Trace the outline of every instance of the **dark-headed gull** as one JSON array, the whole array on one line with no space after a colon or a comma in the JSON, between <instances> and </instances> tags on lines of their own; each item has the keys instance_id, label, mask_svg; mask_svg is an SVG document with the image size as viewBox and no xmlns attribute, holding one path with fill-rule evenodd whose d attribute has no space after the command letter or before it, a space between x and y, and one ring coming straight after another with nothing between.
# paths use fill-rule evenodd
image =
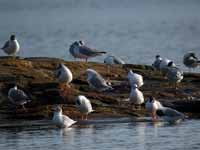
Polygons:
<instances>
[{"instance_id":1,"label":"dark-headed gull","mask_svg":"<svg viewBox=\"0 0 200 150\"><path fill-rule=\"evenodd\" d=\"M76 106L79 111L83 114L86 115L86 119L85 117L86 121L87 119L88 114L94 111L92 108L92 106L90 100L83 95L79 95L78 97L77 95L75 102L76 100ZM84 117L82 114L82 121Z\"/></svg>"},{"instance_id":2,"label":"dark-headed gull","mask_svg":"<svg viewBox=\"0 0 200 150\"><path fill-rule=\"evenodd\" d=\"M154 63L152 65L156 70L160 70L160 64L162 60L161 56L160 55L156 55Z\"/></svg>"},{"instance_id":3,"label":"dark-headed gull","mask_svg":"<svg viewBox=\"0 0 200 150\"><path fill-rule=\"evenodd\" d=\"M145 104L145 109L152 114L151 115L151 116L153 120L156 120L157 118L156 112L157 110L162 108L163 107L160 102L155 99L154 97L150 96L147 100Z\"/></svg>"},{"instance_id":4,"label":"dark-headed gull","mask_svg":"<svg viewBox=\"0 0 200 150\"><path fill-rule=\"evenodd\" d=\"M11 39L6 42L5 43L3 47L1 48L7 55L11 55L15 56L18 51L19 51L20 47L18 42L15 36L16 35L11 35L10 38Z\"/></svg>"},{"instance_id":5,"label":"dark-headed gull","mask_svg":"<svg viewBox=\"0 0 200 150\"><path fill-rule=\"evenodd\" d=\"M183 58L183 61L184 65L190 69L191 68L195 68L199 66L200 66L200 60L196 57L195 53L191 52L186 54L185 54Z\"/></svg>"},{"instance_id":6,"label":"dark-headed gull","mask_svg":"<svg viewBox=\"0 0 200 150\"><path fill-rule=\"evenodd\" d=\"M95 49L91 48L90 48L86 46L85 45L83 41L76 41L71 45L70 46L69 50L71 54L74 58L76 58L85 59L87 63L87 59L90 58L94 57L99 56L106 53L105 51L99 51Z\"/></svg>"},{"instance_id":7,"label":"dark-headed gull","mask_svg":"<svg viewBox=\"0 0 200 150\"><path fill-rule=\"evenodd\" d=\"M175 84L175 88L177 88L177 84L181 82L184 76L183 75L183 70L182 72L179 68L171 66L171 63L168 64L168 69L166 75L166 76L169 81L170 82Z\"/></svg>"}]
</instances>

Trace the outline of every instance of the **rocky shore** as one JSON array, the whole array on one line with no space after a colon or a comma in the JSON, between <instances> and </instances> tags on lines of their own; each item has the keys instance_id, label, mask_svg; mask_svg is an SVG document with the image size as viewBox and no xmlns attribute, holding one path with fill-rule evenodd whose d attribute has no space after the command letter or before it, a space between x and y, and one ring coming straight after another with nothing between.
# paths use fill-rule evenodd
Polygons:
<instances>
[{"instance_id":1,"label":"rocky shore","mask_svg":"<svg viewBox=\"0 0 200 150\"><path fill-rule=\"evenodd\" d=\"M111 70L109 74L107 65L93 62L70 62L55 58L18 58L14 59L10 57L0 57L0 113L1 118L14 119L36 119L51 118L52 114L51 107L55 104L61 104L63 108L64 114L66 114L72 118L79 118L80 114L75 107L75 97L81 94L86 96L90 99L95 111L89 117L95 118L96 117L110 117L127 116L140 117L148 115L143 106L141 110L134 110L129 108L127 100L130 90L130 88L127 82L127 70L131 69L135 72L143 75L144 81L144 86L140 89L144 94L145 98L152 95L162 102L163 105L171 107L185 113L190 117L200 117L200 73L184 73L184 79L179 85L177 89L170 85L167 79L157 71L154 70L151 66L130 64L122 65L114 65L110 68ZM103 92L97 92L90 89L87 83L85 74L84 73L87 68L93 68L98 72L106 79L110 81L114 90ZM15 107L8 101L7 94L10 87L15 83L28 94L32 101L25 106L27 110L26 112L19 106L15 111ZM73 80L70 88L66 88L64 97L60 95L60 84L56 81L54 73L55 68L61 61L73 72Z\"/></svg>"}]
</instances>

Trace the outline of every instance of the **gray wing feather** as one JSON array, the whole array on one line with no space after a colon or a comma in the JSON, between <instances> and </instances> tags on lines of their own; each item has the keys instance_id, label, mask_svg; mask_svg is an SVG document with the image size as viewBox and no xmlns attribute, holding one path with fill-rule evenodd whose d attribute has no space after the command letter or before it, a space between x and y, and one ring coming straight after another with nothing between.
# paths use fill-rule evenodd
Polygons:
<instances>
[{"instance_id":1,"label":"gray wing feather","mask_svg":"<svg viewBox=\"0 0 200 150\"><path fill-rule=\"evenodd\" d=\"M166 114L168 116L172 117L181 116L185 116L180 112L179 112L176 110L171 108L165 107L164 110L164 114Z\"/></svg>"},{"instance_id":2,"label":"gray wing feather","mask_svg":"<svg viewBox=\"0 0 200 150\"><path fill-rule=\"evenodd\" d=\"M91 81L89 81L92 86L98 89L100 89L108 87L105 80L100 76L99 75L95 75L89 80Z\"/></svg>"},{"instance_id":3,"label":"gray wing feather","mask_svg":"<svg viewBox=\"0 0 200 150\"><path fill-rule=\"evenodd\" d=\"M15 90L11 92L9 96L15 101L18 102L16 101L28 100L28 96L21 90L17 89L19 90Z\"/></svg>"},{"instance_id":4,"label":"gray wing feather","mask_svg":"<svg viewBox=\"0 0 200 150\"><path fill-rule=\"evenodd\" d=\"M79 48L79 52L84 55L89 56L95 56L103 54L101 53L107 53L105 52L97 51L96 49L92 49L88 47L84 46L80 46Z\"/></svg>"},{"instance_id":5,"label":"gray wing feather","mask_svg":"<svg viewBox=\"0 0 200 150\"><path fill-rule=\"evenodd\" d=\"M0 49L4 49L8 47L9 47L9 41L8 41L6 42L5 42L4 46Z\"/></svg>"}]
</instances>

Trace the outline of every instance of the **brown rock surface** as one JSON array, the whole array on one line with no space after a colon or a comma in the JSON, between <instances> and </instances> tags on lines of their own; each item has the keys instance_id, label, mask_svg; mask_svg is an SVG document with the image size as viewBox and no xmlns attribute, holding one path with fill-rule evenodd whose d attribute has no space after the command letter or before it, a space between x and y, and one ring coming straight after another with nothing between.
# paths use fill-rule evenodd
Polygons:
<instances>
[{"instance_id":1,"label":"brown rock surface","mask_svg":"<svg viewBox=\"0 0 200 150\"><path fill-rule=\"evenodd\" d=\"M55 104L62 104L64 109L64 113L75 119L80 116L76 109L74 100L76 96L82 94L88 97L91 101L95 111L90 117L126 116L143 116L147 114L143 107L141 110L133 110L129 108L127 103L125 100L129 97L130 88L127 83L127 69L132 69L134 72L139 73L144 76L144 86L140 89L143 91L145 98L151 95L155 96L159 100L166 106L169 106L196 117L200 116L200 74L196 73L184 73L184 80L179 85L179 89L174 89L168 82L159 72L155 71L150 66L129 64L125 65L113 65L109 74L106 65L98 63L92 62L87 63L83 62L69 62L54 58L19 58L15 59L8 57L0 57L0 109L1 117L13 118L18 118L37 119L52 116L51 107ZM100 93L90 89L86 81L86 78L84 73L87 68L91 68L94 69L107 79L109 78L115 90ZM71 70L73 74L73 80L70 88L66 88L64 99L60 94L60 86L54 76L54 70L59 62L64 62ZM20 106L15 110L14 106L8 100L7 95L9 88L12 87L13 83L15 83L29 95L32 101L26 105L27 111L26 113Z\"/></svg>"}]
</instances>

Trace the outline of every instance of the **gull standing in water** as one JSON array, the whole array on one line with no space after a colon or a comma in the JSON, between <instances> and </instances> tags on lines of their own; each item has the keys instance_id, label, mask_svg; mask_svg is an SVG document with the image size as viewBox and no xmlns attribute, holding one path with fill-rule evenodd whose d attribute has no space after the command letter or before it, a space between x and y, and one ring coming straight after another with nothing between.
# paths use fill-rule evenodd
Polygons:
<instances>
[{"instance_id":1,"label":"gull standing in water","mask_svg":"<svg viewBox=\"0 0 200 150\"><path fill-rule=\"evenodd\" d=\"M83 41L76 41L70 46L69 50L72 56L75 58L85 59L87 63L87 61L88 59L94 57L99 56L106 53L107 52L101 51L99 51L95 49L90 48L86 46L85 45Z\"/></svg>"},{"instance_id":2,"label":"gull standing in water","mask_svg":"<svg viewBox=\"0 0 200 150\"><path fill-rule=\"evenodd\" d=\"M130 103L134 105L139 105L140 106L143 102L144 104L144 98L143 94L138 88L137 84L133 84L135 85L132 85L131 90L129 97Z\"/></svg>"},{"instance_id":3,"label":"gull standing in water","mask_svg":"<svg viewBox=\"0 0 200 150\"><path fill-rule=\"evenodd\" d=\"M200 66L200 60L196 57L195 53L190 52L190 53L185 54L183 58L183 62L185 66L189 68L190 71L190 68L195 68L199 66Z\"/></svg>"},{"instance_id":4,"label":"gull standing in water","mask_svg":"<svg viewBox=\"0 0 200 150\"><path fill-rule=\"evenodd\" d=\"M167 107L162 106L160 102L156 100L155 99L155 98L151 96L146 102L145 105L146 110L150 112L152 117L152 120L155 121L158 119L157 116L164 119L166 121L170 123L177 123L181 121L182 120L184 120L185 116L183 113L177 111L177 110Z\"/></svg>"},{"instance_id":5,"label":"gull standing in water","mask_svg":"<svg viewBox=\"0 0 200 150\"><path fill-rule=\"evenodd\" d=\"M110 89L112 90L113 88L106 83L106 81L99 73L92 69L87 69L86 71L87 77L87 81L89 85L91 88L96 90L100 92L105 91Z\"/></svg>"},{"instance_id":6,"label":"gull standing in water","mask_svg":"<svg viewBox=\"0 0 200 150\"><path fill-rule=\"evenodd\" d=\"M145 109L149 112L151 113L152 120L156 120L157 118L156 111L160 108L161 109L163 107L160 102L155 99L154 97L150 96L148 100L146 101L145 105Z\"/></svg>"},{"instance_id":7,"label":"gull standing in water","mask_svg":"<svg viewBox=\"0 0 200 150\"><path fill-rule=\"evenodd\" d=\"M69 83L72 81L73 77L72 73L68 67L61 63L60 63L56 69L55 73L56 77L57 78L59 82L65 82L69 87Z\"/></svg>"},{"instance_id":8,"label":"gull standing in water","mask_svg":"<svg viewBox=\"0 0 200 150\"><path fill-rule=\"evenodd\" d=\"M134 86L132 85L136 84L138 88L142 86L144 84L142 75L135 73L134 74L132 70L129 70L127 77L131 86Z\"/></svg>"},{"instance_id":9,"label":"gull standing in water","mask_svg":"<svg viewBox=\"0 0 200 150\"><path fill-rule=\"evenodd\" d=\"M11 39L6 42L5 43L3 47L1 49L8 55L10 55L15 56L18 51L19 51L20 47L18 42L15 36L16 35L11 35L10 38Z\"/></svg>"},{"instance_id":10,"label":"gull standing in water","mask_svg":"<svg viewBox=\"0 0 200 150\"><path fill-rule=\"evenodd\" d=\"M166 121L170 123L178 123L186 118L184 114L174 109L167 107L162 107L161 109L157 109L156 114L158 116L162 118Z\"/></svg>"},{"instance_id":11,"label":"gull standing in water","mask_svg":"<svg viewBox=\"0 0 200 150\"><path fill-rule=\"evenodd\" d=\"M21 90L16 87L18 86L14 86L14 87L9 89L8 94L8 98L11 102L17 106L22 106L25 111L26 111L25 107L24 106L25 104L31 101L24 91Z\"/></svg>"},{"instance_id":12,"label":"gull standing in water","mask_svg":"<svg viewBox=\"0 0 200 150\"><path fill-rule=\"evenodd\" d=\"M52 122L53 120L53 122L57 127L62 128L67 128L71 126L77 122L71 119L67 116L62 114L62 108L60 106L56 106L54 107L53 108L54 112Z\"/></svg>"},{"instance_id":13,"label":"gull standing in water","mask_svg":"<svg viewBox=\"0 0 200 150\"><path fill-rule=\"evenodd\" d=\"M177 67L173 67L173 66L171 61L168 65L168 70L166 76L170 83L171 82L175 84L175 90L177 88L177 84L181 82L184 76L183 77L183 72L178 68Z\"/></svg>"},{"instance_id":14,"label":"gull standing in water","mask_svg":"<svg viewBox=\"0 0 200 150\"><path fill-rule=\"evenodd\" d=\"M77 97L75 101L76 101L76 106L79 111L83 114L85 114L85 120L87 120L87 118L88 114L94 111L92 108L92 106L90 100L85 97L86 96L81 95L77 96ZM84 115L82 115L82 121L84 119Z\"/></svg>"}]
</instances>

